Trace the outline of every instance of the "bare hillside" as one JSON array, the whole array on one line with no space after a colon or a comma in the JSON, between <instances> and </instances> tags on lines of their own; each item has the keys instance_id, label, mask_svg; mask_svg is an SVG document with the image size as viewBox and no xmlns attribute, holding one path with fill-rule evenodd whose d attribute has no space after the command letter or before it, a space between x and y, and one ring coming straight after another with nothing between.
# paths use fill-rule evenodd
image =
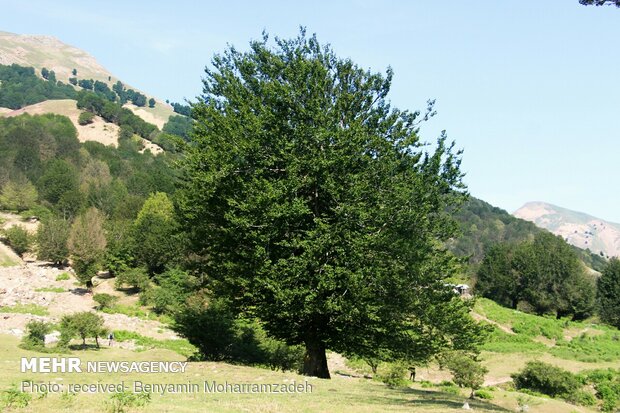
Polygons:
<instances>
[{"instance_id":1,"label":"bare hillside","mask_svg":"<svg viewBox=\"0 0 620 413\"><path fill-rule=\"evenodd\" d=\"M534 223L538 226L566 239L568 243L583 249L588 249L597 254L601 252L608 256L620 256L620 224L609 222L584 213L573 211L543 202L529 202L513 213L514 216Z\"/></svg>"}]
</instances>

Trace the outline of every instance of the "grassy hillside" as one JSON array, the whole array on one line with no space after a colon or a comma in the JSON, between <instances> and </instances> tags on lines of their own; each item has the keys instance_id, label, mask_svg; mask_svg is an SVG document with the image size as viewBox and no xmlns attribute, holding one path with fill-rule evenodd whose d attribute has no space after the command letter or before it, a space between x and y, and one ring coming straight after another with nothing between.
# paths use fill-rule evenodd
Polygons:
<instances>
[{"instance_id":1,"label":"grassy hillside","mask_svg":"<svg viewBox=\"0 0 620 413\"><path fill-rule=\"evenodd\" d=\"M110 87L119 80L124 83L123 79L119 79L102 66L94 57L82 50L66 44L51 36L29 35L21 35L5 32L0 32L0 64L5 65L16 64L34 67L38 74L44 67L55 72L57 80L67 84L73 69L77 70L77 78L99 80L107 83ZM164 102L157 99L155 108L144 107L134 111L138 116L144 116L145 121L155 123L160 129L173 113L172 107Z\"/></svg>"}]
</instances>

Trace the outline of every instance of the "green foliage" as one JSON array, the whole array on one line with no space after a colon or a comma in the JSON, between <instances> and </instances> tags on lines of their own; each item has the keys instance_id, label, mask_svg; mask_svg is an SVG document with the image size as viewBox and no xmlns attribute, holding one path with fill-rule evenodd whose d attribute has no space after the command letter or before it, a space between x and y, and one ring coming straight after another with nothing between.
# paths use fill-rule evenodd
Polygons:
<instances>
[{"instance_id":1,"label":"green foliage","mask_svg":"<svg viewBox=\"0 0 620 413\"><path fill-rule=\"evenodd\" d=\"M539 361L529 361L526 365L520 372L516 373L511 376L517 389L527 389L554 397L560 397L567 398L580 389L582 385L577 377L573 374L561 368Z\"/></svg>"},{"instance_id":2,"label":"green foliage","mask_svg":"<svg viewBox=\"0 0 620 413\"><path fill-rule=\"evenodd\" d=\"M487 368L481 365L481 363L475 360L470 356L461 352L453 352L446 361L446 366L452 373L454 383L460 387L471 388L471 394L470 398L474 398L474 392L480 388L484 382L484 377L488 370Z\"/></svg>"},{"instance_id":3,"label":"green foliage","mask_svg":"<svg viewBox=\"0 0 620 413\"><path fill-rule=\"evenodd\" d=\"M24 253L28 252L32 243L32 238L28 231L21 226L16 225L4 230L4 236L6 239L8 245L21 257Z\"/></svg>"},{"instance_id":4,"label":"green foliage","mask_svg":"<svg viewBox=\"0 0 620 413\"><path fill-rule=\"evenodd\" d=\"M492 400L494 397L492 393L490 391L479 389L474 392L474 396L480 399L487 400Z\"/></svg>"},{"instance_id":5,"label":"green foliage","mask_svg":"<svg viewBox=\"0 0 620 413\"><path fill-rule=\"evenodd\" d=\"M70 226L67 220L60 219L50 219L40 225L37 231L37 259L44 261L49 261L55 264L60 265L64 263L68 257L69 253L67 244Z\"/></svg>"},{"instance_id":6,"label":"green foliage","mask_svg":"<svg viewBox=\"0 0 620 413\"><path fill-rule=\"evenodd\" d=\"M502 245L491 248L485 257L478 272L477 292L500 303L515 308L520 301L525 304L523 308L529 308L537 314L553 314L559 316L571 316L576 319L586 318L593 312L595 301L594 281L585 271L577 256L564 240L549 233L542 232L535 237L533 241L514 245Z\"/></svg>"},{"instance_id":7,"label":"green foliage","mask_svg":"<svg viewBox=\"0 0 620 413\"><path fill-rule=\"evenodd\" d=\"M292 370L300 370L303 358L303 349L299 346L290 346L283 342L269 337L259 322L255 320L239 319L234 316L229 306L225 301L216 299L207 299L203 294L197 294L187 299L185 305L174 313L175 323L175 330L197 347L201 358L206 360L235 362L244 364L268 366L273 369Z\"/></svg>"},{"instance_id":8,"label":"green foliage","mask_svg":"<svg viewBox=\"0 0 620 413\"><path fill-rule=\"evenodd\" d=\"M91 79L82 79L78 81L78 85L82 88L88 90L93 90L94 86L94 81Z\"/></svg>"},{"instance_id":9,"label":"green foliage","mask_svg":"<svg viewBox=\"0 0 620 413\"><path fill-rule=\"evenodd\" d=\"M20 212L32 208L37 200L38 196L38 193L35 186L28 179L22 179L15 181L11 180L5 184L0 193L0 206L4 209Z\"/></svg>"},{"instance_id":10,"label":"green foliage","mask_svg":"<svg viewBox=\"0 0 620 413\"><path fill-rule=\"evenodd\" d=\"M104 326L104 321L102 317L92 312L81 312L63 316L60 322L60 327L61 337L59 345L65 346L69 344L70 340L75 337L78 337L82 339L82 344L85 348L87 338L94 338L96 342L97 347L99 347L98 339L105 336L107 334L107 330Z\"/></svg>"},{"instance_id":11,"label":"green foliage","mask_svg":"<svg viewBox=\"0 0 620 413\"><path fill-rule=\"evenodd\" d=\"M98 293L93 296L93 300L98 304L98 309L101 310L108 308L110 308L118 301L118 297L105 293Z\"/></svg>"},{"instance_id":12,"label":"green foliage","mask_svg":"<svg viewBox=\"0 0 620 413\"><path fill-rule=\"evenodd\" d=\"M16 388L11 388L3 391L2 392L0 400L2 403L2 407L11 409L14 408L24 408L28 406L32 400L32 394L24 392Z\"/></svg>"},{"instance_id":13,"label":"green foliage","mask_svg":"<svg viewBox=\"0 0 620 413\"><path fill-rule=\"evenodd\" d=\"M125 286L129 286L138 290L143 291L148 290L150 286L150 279L147 272L145 268L139 267L134 268L130 268L117 273L115 281L115 286L117 289L121 289Z\"/></svg>"},{"instance_id":14,"label":"green foliage","mask_svg":"<svg viewBox=\"0 0 620 413\"><path fill-rule=\"evenodd\" d=\"M610 260L608 264L603 270L602 274L597 283L597 294L599 313L601 320L614 326L620 329L620 260L614 257Z\"/></svg>"},{"instance_id":15,"label":"green foliage","mask_svg":"<svg viewBox=\"0 0 620 413\"><path fill-rule=\"evenodd\" d=\"M89 208L86 212L78 217L72 225L68 240L68 249L73 262L73 266L79 281L89 286L91 278L97 273L106 245L106 238L104 232L104 224L105 218L102 213L95 208Z\"/></svg>"},{"instance_id":16,"label":"green foliage","mask_svg":"<svg viewBox=\"0 0 620 413\"><path fill-rule=\"evenodd\" d=\"M108 403L108 411L112 413L124 413L129 411L128 409L135 407L145 407L151 400L151 394L145 392L139 393L135 393L123 391L124 392L117 392L112 394Z\"/></svg>"},{"instance_id":17,"label":"green foliage","mask_svg":"<svg viewBox=\"0 0 620 413\"><path fill-rule=\"evenodd\" d=\"M41 197L52 204L58 204L62 198L73 192L79 191L79 178L77 169L70 163L65 160L58 159L50 161L49 165L46 167L45 172L41 177L37 183Z\"/></svg>"},{"instance_id":18,"label":"green foliage","mask_svg":"<svg viewBox=\"0 0 620 413\"><path fill-rule=\"evenodd\" d=\"M185 140L189 140L189 135L193 122L191 118L184 116L172 115L164 126L162 130L164 132L182 137Z\"/></svg>"},{"instance_id":19,"label":"green foliage","mask_svg":"<svg viewBox=\"0 0 620 413\"><path fill-rule=\"evenodd\" d=\"M148 104L149 108L154 108L156 104L156 102L154 98L150 98L148 101Z\"/></svg>"},{"instance_id":20,"label":"green foliage","mask_svg":"<svg viewBox=\"0 0 620 413\"><path fill-rule=\"evenodd\" d=\"M94 119L94 114L91 112L84 111L86 112L81 112L78 118L78 123L81 125L87 125L93 123Z\"/></svg>"},{"instance_id":21,"label":"green foliage","mask_svg":"<svg viewBox=\"0 0 620 413\"><path fill-rule=\"evenodd\" d=\"M26 326L26 335L22 339L22 344L25 348L30 349L34 349L38 348L45 347L45 335L51 332L51 326L49 323L42 321L30 320Z\"/></svg>"},{"instance_id":22,"label":"green foliage","mask_svg":"<svg viewBox=\"0 0 620 413\"><path fill-rule=\"evenodd\" d=\"M153 306L154 311L161 313L173 314L185 301L198 284L195 278L186 272L178 269L170 269L155 278L157 285L149 294L149 301Z\"/></svg>"},{"instance_id":23,"label":"green foliage","mask_svg":"<svg viewBox=\"0 0 620 413\"><path fill-rule=\"evenodd\" d=\"M392 77L364 71L349 60L340 59L327 47L302 32L295 40L278 40L272 49L266 40L252 42L246 54L232 48L214 58L213 68L206 71L203 96L191 111L196 121L184 163L184 188L178 202L186 232L191 238L193 252L203 259L201 269L212 278L215 293L231 300L244 314L260 316L268 333L288 343L303 344L308 348L304 373L329 378L324 349L364 355L384 347L404 356L423 358L452 343L451 336L441 327L461 323L461 333L475 330L461 300L453 301L454 294L437 275L448 277L456 273L454 262L439 242L452 236L456 227L445 211L464 199L459 156L443 135L434 151L419 139L416 126L421 114L392 109L386 101ZM437 327L431 336L429 326Z\"/></svg>"},{"instance_id":24,"label":"green foliage","mask_svg":"<svg viewBox=\"0 0 620 413\"><path fill-rule=\"evenodd\" d=\"M186 357L194 356L196 352L196 348L185 339L175 339L159 340L149 337L143 336L135 332L122 330L114 331L114 339L119 342L133 340L136 345L147 349L156 348L160 348L169 350Z\"/></svg>"},{"instance_id":25,"label":"green foliage","mask_svg":"<svg viewBox=\"0 0 620 413\"><path fill-rule=\"evenodd\" d=\"M0 65L0 81L3 85L0 89L0 107L5 107L13 109L19 109L23 107L51 99L74 99L76 95L75 91L72 86L59 84L54 81L46 81L36 76L34 68L30 67L25 67L14 64L9 66Z\"/></svg>"},{"instance_id":26,"label":"green foliage","mask_svg":"<svg viewBox=\"0 0 620 413\"><path fill-rule=\"evenodd\" d=\"M179 103L173 102L174 103L170 103L173 108L174 112L184 116L189 117L191 116L191 107L188 105L184 105Z\"/></svg>"},{"instance_id":27,"label":"green foliage","mask_svg":"<svg viewBox=\"0 0 620 413\"><path fill-rule=\"evenodd\" d=\"M146 267L150 273L161 273L167 265L173 263L181 252L181 239L178 235L179 229L175 216L173 204L165 193L156 193L149 196L139 213L132 227L133 251L137 264Z\"/></svg>"},{"instance_id":28,"label":"green foliage","mask_svg":"<svg viewBox=\"0 0 620 413\"><path fill-rule=\"evenodd\" d=\"M390 388L406 387L408 383L405 376L407 370L405 364L401 362L402 363L392 363L389 369L386 373L379 376L379 379Z\"/></svg>"}]
</instances>

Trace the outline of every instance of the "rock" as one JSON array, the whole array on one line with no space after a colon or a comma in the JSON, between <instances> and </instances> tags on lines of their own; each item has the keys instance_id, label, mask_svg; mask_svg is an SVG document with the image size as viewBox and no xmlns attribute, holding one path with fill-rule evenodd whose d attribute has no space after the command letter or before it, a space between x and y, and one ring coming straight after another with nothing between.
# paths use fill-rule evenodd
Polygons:
<instances>
[{"instance_id":1,"label":"rock","mask_svg":"<svg viewBox=\"0 0 620 413\"><path fill-rule=\"evenodd\" d=\"M45 344L49 344L58 342L60 338L60 332L56 331L52 332L52 333L45 335Z\"/></svg>"},{"instance_id":2,"label":"rock","mask_svg":"<svg viewBox=\"0 0 620 413\"><path fill-rule=\"evenodd\" d=\"M467 400L462 407L462 409L469 410L471 410L471 408L468 403Z\"/></svg>"}]
</instances>

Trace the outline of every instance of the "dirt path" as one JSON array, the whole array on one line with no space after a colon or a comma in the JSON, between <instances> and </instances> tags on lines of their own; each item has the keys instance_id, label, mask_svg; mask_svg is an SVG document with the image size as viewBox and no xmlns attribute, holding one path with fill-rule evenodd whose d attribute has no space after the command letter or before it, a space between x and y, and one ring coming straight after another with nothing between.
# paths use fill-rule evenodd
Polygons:
<instances>
[{"instance_id":1,"label":"dirt path","mask_svg":"<svg viewBox=\"0 0 620 413\"><path fill-rule=\"evenodd\" d=\"M498 323L495 321L491 320L484 316L480 314L473 312L471 314L474 319L478 321L484 321L497 327L501 330L508 334L514 335L517 334L508 327Z\"/></svg>"}]
</instances>

